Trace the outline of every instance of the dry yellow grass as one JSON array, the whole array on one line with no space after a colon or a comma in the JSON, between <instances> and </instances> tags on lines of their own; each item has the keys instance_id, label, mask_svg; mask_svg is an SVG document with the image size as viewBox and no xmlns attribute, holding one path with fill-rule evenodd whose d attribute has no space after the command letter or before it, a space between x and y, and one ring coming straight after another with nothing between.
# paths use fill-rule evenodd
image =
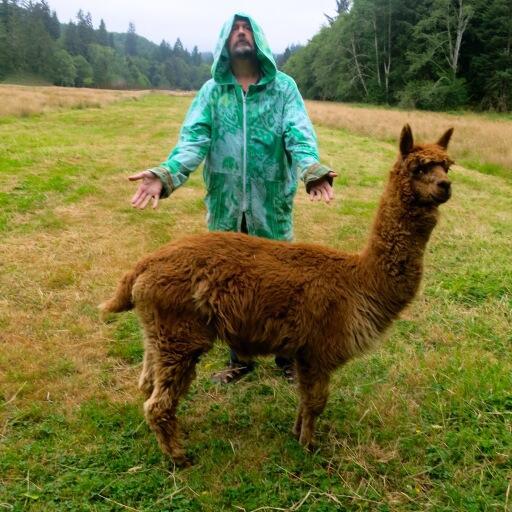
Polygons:
<instances>
[{"instance_id":1,"label":"dry yellow grass","mask_svg":"<svg viewBox=\"0 0 512 512\"><path fill-rule=\"evenodd\" d=\"M403 124L408 123L412 125L415 135L421 140L431 140L438 137L441 128L449 125L455 127L455 134L450 149L455 158L471 160L496 164L512 170L512 121L504 119L494 120L481 115L464 113L460 115L417 111L403 111L375 108L365 108L330 102L308 101L307 106L313 122L324 126L347 129L353 132L380 139L395 140Z\"/></svg>"},{"instance_id":2,"label":"dry yellow grass","mask_svg":"<svg viewBox=\"0 0 512 512\"><path fill-rule=\"evenodd\" d=\"M6 85L0 84L0 116L13 116L20 117L48 112L61 109L76 108L100 107L121 99L136 98L148 93L148 91L125 91L92 89L82 88L78 89L65 87L47 86L36 86Z\"/></svg>"}]
</instances>

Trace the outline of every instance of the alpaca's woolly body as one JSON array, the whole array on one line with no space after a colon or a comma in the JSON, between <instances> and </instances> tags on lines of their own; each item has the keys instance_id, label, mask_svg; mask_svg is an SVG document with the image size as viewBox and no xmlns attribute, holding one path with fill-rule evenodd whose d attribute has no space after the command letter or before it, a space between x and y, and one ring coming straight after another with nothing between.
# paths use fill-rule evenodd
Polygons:
<instances>
[{"instance_id":1,"label":"alpaca's woolly body","mask_svg":"<svg viewBox=\"0 0 512 512\"><path fill-rule=\"evenodd\" d=\"M140 385L148 397L145 408L147 418L165 452L180 460L184 456L177 435L175 413L178 400L191 382L198 357L211 348L215 339L224 340L242 357L273 353L296 359L301 399L295 431L303 444L310 444L315 420L325 405L329 375L336 367L371 348L416 293L421 280L424 249L437 220L437 203L431 201L432 194L440 194L435 182L444 171L438 171L432 186L427 177L414 181L411 175L413 166L450 162L442 146L412 146L412 135L402 132L401 155L392 170L378 210L367 246L360 254L348 254L316 245L286 243L231 233L212 233L194 236L171 243L140 261L132 272L123 278L113 299L103 305L104 311L121 311L135 307L145 328L146 355Z\"/></svg>"}]
</instances>

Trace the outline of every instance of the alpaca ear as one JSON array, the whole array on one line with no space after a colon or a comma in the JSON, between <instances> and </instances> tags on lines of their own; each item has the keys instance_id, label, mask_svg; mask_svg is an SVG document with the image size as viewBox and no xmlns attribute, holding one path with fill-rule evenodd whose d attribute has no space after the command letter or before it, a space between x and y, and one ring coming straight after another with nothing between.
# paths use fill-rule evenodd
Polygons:
<instances>
[{"instance_id":1,"label":"alpaca ear","mask_svg":"<svg viewBox=\"0 0 512 512\"><path fill-rule=\"evenodd\" d=\"M437 143L439 146L446 150L450 141L451 137L455 128L451 127L441 136Z\"/></svg>"},{"instance_id":2,"label":"alpaca ear","mask_svg":"<svg viewBox=\"0 0 512 512\"><path fill-rule=\"evenodd\" d=\"M409 124L405 124L401 132L400 139L400 143L399 145L402 156L407 156L411 151L413 147L414 142L411 128Z\"/></svg>"}]
</instances>

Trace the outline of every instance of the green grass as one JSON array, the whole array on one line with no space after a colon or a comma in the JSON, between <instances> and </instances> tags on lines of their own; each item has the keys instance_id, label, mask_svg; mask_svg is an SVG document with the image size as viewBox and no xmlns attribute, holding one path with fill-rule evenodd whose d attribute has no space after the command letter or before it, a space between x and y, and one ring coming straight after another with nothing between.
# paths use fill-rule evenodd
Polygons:
<instances>
[{"instance_id":1,"label":"green grass","mask_svg":"<svg viewBox=\"0 0 512 512\"><path fill-rule=\"evenodd\" d=\"M0 263L0 509L19 511L150 511L293 510L327 512L335 510L374 511L505 511L511 509L512 441L512 258L512 187L509 180L456 166L452 173L454 198L442 208L441 220L426 251L423 287L414 303L395 324L380 349L348 364L334 374L328 406L318 422L318 451L306 454L290 434L297 403L295 390L280 377L271 359L259 359L256 371L234 386L216 387L209 376L224 365L228 352L220 343L198 363L198 377L179 409L188 449L196 464L178 471L164 459L142 416L142 398L135 387L142 360L142 337L135 314L128 312L101 323L95 306L111 294L122 273L143 254L176 237L206 230L201 171L192 175L189 184L161 203L159 210L135 211L128 204L135 187L125 177L163 160L174 142L190 99L153 94L136 101L124 101L102 108L50 113L0 125L0 224L3 254ZM320 126L318 132L322 157L339 173L333 205L310 203L300 190L295 209L295 239L323 243L340 249L357 250L364 244L380 193L396 153L395 145Z\"/></svg>"}]
</instances>

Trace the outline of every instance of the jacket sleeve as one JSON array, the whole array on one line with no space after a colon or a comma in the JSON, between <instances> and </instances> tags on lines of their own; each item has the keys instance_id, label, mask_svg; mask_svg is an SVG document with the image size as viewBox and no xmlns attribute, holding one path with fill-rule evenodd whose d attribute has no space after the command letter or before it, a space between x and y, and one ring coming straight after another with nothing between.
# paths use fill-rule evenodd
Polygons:
<instances>
[{"instance_id":1,"label":"jacket sleeve","mask_svg":"<svg viewBox=\"0 0 512 512\"><path fill-rule=\"evenodd\" d=\"M168 156L167 160L158 166L149 170L162 181L163 187L161 194L162 198L168 197L173 191L185 183L189 176L201 163L209 151L211 139L211 123L210 94L211 88L207 82L200 90L191 104L181 129L178 143Z\"/></svg>"},{"instance_id":2,"label":"jacket sleeve","mask_svg":"<svg viewBox=\"0 0 512 512\"><path fill-rule=\"evenodd\" d=\"M316 134L306 110L304 102L294 81L291 80L285 101L284 110L284 140L286 151L291 158L292 166L292 170L296 172L299 178L304 181L308 193L312 183L321 178L327 176L331 169L324 165L320 164L319 159ZM332 178L328 177L329 182L332 184Z\"/></svg>"}]
</instances>

